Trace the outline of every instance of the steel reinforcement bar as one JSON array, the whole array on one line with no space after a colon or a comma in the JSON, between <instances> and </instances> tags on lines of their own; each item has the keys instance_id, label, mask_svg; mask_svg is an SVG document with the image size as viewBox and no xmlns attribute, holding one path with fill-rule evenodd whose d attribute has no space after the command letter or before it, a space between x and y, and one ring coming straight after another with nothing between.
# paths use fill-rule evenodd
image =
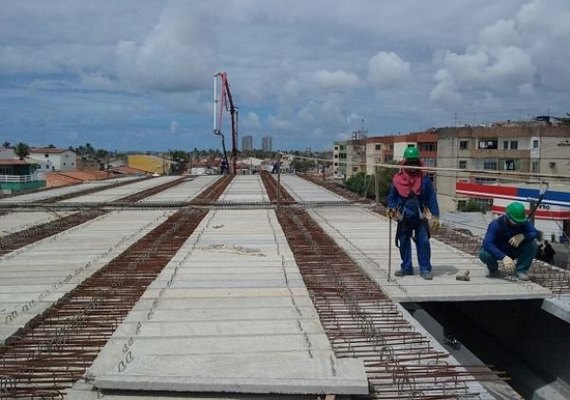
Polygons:
<instances>
[{"instance_id":1,"label":"steel reinforcement bar","mask_svg":"<svg viewBox=\"0 0 570 400\"><path fill-rule=\"evenodd\" d=\"M76 197L87 195L105 190L106 190L123 186L150 178L146 177L142 177L139 179L132 180L128 180L125 182L119 182L105 186L91 188L76 192L66 194L41 200L38 201L38 203L53 203L58 202Z\"/></svg>"},{"instance_id":2,"label":"steel reinforcement bar","mask_svg":"<svg viewBox=\"0 0 570 400\"><path fill-rule=\"evenodd\" d=\"M272 203L277 203L277 197L278 187L277 180L273 178L273 176L266 171L263 171L259 173L269 198ZM279 202L283 205L292 204L296 203L295 199L284 189L282 185L279 188Z\"/></svg>"},{"instance_id":3,"label":"steel reinforcement bar","mask_svg":"<svg viewBox=\"0 0 570 400\"><path fill-rule=\"evenodd\" d=\"M30 398L61 399L76 380L80 379L112 334L144 292L191 234L208 212L204 209L184 209L177 212L67 294L54 305L32 320L0 348L0 378L2 382L0 399Z\"/></svg>"},{"instance_id":4,"label":"steel reinforcement bar","mask_svg":"<svg viewBox=\"0 0 570 400\"><path fill-rule=\"evenodd\" d=\"M0 256L4 255L34 242L64 231L78 225L98 217L106 213L106 211L95 209L80 211L71 215L61 217L56 220L28 228L24 230L0 237Z\"/></svg>"},{"instance_id":5,"label":"steel reinforcement bar","mask_svg":"<svg viewBox=\"0 0 570 400\"><path fill-rule=\"evenodd\" d=\"M234 178L234 175L224 175L219 179L214 182L208 189L202 192L191 201L191 204L196 205L211 205L217 202L217 201L224 191Z\"/></svg>"},{"instance_id":6,"label":"steel reinforcement bar","mask_svg":"<svg viewBox=\"0 0 570 400\"><path fill-rule=\"evenodd\" d=\"M180 178L151 188L124 197L115 201L121 203L121 202L134 203L148 197L166 190L170 188L178 185L187 180L185 176Z\"/></svg>"},{"instance_id":7,"label":"steel reinforcement bar","mask_svg":"<svg viewBox=\"0 0 570 400\"><path fill-rule=\"evenodd\" d=\"M144 292L192 233L208 212L207 208L184 208L177 212L134 244L104 267L100 269L42 313L35 317L0 347L0 399L62 399L67 391L85 372L116 329ZM206 189L202 194L205 199L216 199L230 181L231 177Z\"/></svg>"},{"instance_id":8,"label":"steel reinforcement bar","mask_svg":"<svg viewBox=\"0 0 570 400\"><path fill-rule=\"evenodd\" d=\"M529 275L531 281L544 287L559 295L570 293L570 270L565 270L551 265L542 261L534 260ZM466 253L478 257L482 242L481 238L474 236L470 236L450 228L441 225L440 227L431 231L431 236L436 239ZM354 193L342 188L335 184L321 180L309 175L299 175L304 178L349 199L354 199L356 195ZM385 207L381 205L377 205L373 210L383 215L385 212Z\"/></svg>"},{"instance_id":9,"label":"steel reinforcement bar","mask_svg":"<svg viewBox=\"0 0 570 400\"><path fill-rule=\"evenodd\" d=\"M370 396L357 397L364 399L443 399L476 398L479 394L469 382L485 380L502 380L500 376L485 366L467 366L453 365L447 362L448 353L434 349L429 339L419 332L403 317L402 313L374 282L370 280L352 260L318 225L303 209L287 207L277 211L279 220L326 333L337 356L363 359L371 389Z\"/></svg>"}]
</instances>

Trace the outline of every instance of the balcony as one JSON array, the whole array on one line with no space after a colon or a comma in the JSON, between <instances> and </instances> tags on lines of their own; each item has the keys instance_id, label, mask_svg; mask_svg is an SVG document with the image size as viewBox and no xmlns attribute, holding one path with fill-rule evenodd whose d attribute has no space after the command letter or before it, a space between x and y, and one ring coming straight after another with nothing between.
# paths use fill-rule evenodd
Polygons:
<instances>
[{"instance_id":1,"label":"balcony","mask_svg":"<svg viewBox=\"0 0 570 400\"><path fill-rule=\"evenodd\" d=\"M29 175L0 175L0 191L6 193L10 193L20 191L24 191L37 189L42 188L46 186L46 176L42 173L36 173Z\"/></svg>"}]
</instances>

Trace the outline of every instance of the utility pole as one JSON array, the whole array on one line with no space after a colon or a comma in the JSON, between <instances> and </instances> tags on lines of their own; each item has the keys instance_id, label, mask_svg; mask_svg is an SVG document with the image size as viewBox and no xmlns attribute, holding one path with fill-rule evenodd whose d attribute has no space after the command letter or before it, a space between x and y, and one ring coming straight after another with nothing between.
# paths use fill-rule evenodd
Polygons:
<instances>
[{"instance_id":1,"label":"utility pole","mask_svg":"<svg viewBox=\"0 0 570 400\"><path fill-rule=\"evenodd\" d=\"M280 192L280 180L281 160L281 154L279 154L277 161L277 209L279 212L281 199Z\"/></svg>"},{"instance_id":2,"label":"utility pole","mask_svg":"<svg viewBox=\"0 0 570 400\"><path fill-rule=\"evenodd\" d=\"M378 166L375 166L375 201L376 205L378 205L380 201L380 184L379 179L380 175L380 171Z\"/></svg>"}]
</instances>

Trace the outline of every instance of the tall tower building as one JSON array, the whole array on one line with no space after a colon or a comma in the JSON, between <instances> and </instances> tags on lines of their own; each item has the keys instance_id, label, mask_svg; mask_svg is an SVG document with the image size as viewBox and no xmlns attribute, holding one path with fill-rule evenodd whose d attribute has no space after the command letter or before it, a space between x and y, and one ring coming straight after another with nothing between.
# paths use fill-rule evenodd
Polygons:
<instances>
[{"instance_id":1,"label":"tall tower building","mask_svg":"<svg viewBox=\"0 0 570 400\"><path fill-rule=\"evenodd\" d=\"M243 136L242 139L242 151L252 151L253 149L253 140L252 136Z\"/></svg>"},{"instance_id":2,"label":"tall tower building","mask_svg":"<svg viewBox=\"0 0 570 400\"><path fill-rule=\"evenodd\" d=\"M267 136L262 138L262 150L265 151L272 151L272 138L271 136Z\"/></svg>"}]
</instances>

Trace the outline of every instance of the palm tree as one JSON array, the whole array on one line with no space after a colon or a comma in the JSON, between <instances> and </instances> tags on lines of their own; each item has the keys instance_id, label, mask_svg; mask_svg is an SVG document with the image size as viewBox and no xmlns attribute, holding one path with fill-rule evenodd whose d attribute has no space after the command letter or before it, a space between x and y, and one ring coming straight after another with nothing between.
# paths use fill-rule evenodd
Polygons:
<instances>
[{"instance_id":1,"label":"palm tree","mask_svg":"<svg viewBox=\"0 0 570 400\"><path fill-rule=\"evenodd\" d=\"M2 146L4 147L2 148L8 149L10 147L11 143L7 141L5 141Z\"/></svg>"},{"instance_id":2,"label":"palm tree","mask_svg":"<svg viewBox=\"0 0 570 400\"><path fill-rule=\"evenodd\" d=\"M20 160L22 160L30 154L30 147L26 144L21 142L16 145L16 146L14 150L14 154L18 156Z\"/></svg>"}]
</instances>

